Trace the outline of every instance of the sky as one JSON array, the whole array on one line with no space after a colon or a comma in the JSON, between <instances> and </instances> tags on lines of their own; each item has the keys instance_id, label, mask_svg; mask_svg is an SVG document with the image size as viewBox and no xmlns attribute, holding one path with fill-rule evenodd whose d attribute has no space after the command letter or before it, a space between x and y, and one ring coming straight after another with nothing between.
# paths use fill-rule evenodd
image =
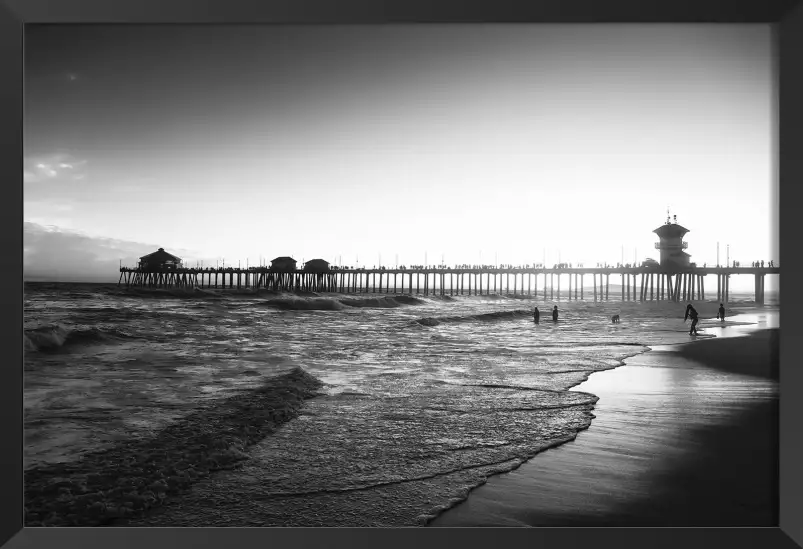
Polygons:
<instances>
[{"instance_id":1,"label":"sky","mask_svg":"<svg viewBox=\"0 0 803 549\"><path fill-rule=\"evenodd\" d=\"M256 265L287 254L300 261L319 258L341 265L498 263L627 262L658 256L652 231L665 222L668 209L687 230L688 251L699 265L726 259L742 261L779 259L777 240L777 190L771 29L768 25L479 25L249 26L26 25L25 50L24 266L26 279L117 281L119 264L134 266L138 257L162 247L191 264Z\"/></svg>"}]
</instances>

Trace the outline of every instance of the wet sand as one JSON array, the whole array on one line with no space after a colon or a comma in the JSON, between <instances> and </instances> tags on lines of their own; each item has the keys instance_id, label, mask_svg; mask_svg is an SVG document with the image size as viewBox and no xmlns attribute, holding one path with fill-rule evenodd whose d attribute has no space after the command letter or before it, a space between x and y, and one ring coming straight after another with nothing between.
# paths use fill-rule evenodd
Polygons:
<instances>
[{"instance_id":1,"label":"wet sand","mask_svg":"<svg viewBox=\"0 0 803 549\"><path fill-rule=\"evenodd\" d=\"M486 484L472 491L468 499L435 519L429 526L777 526L778 431L777 348L778 330L732 331L722 337L676 346L655 347L652 351L627 360L627 365L608 371L595 373L574 389L599 395L593 424L573 441L544 452L510 473L490 478Z\"/></svg>"},{"instance_id":2,"label":"wet sand","mask_svg":"<svg viewBox=\"0 0 803 549\"><path fill-rule=\"evenodd\" d=\"M721 337L725 329L720 329L719 338L706 340L693 344L677 346L671 350L681 357L701 363L708 367L733 373L768 378L777 380L779 373L779 329L775 328L750 333L742 337Z\"/></svg>"}]
</instances>

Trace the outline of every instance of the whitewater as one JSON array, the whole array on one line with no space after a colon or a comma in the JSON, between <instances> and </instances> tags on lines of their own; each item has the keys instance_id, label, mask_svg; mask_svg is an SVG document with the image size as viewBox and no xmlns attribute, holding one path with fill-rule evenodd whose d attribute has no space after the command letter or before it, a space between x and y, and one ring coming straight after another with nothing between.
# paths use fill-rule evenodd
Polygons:
<instances>
[{"instance_id":1,"label":"whitewater","mask_svg":"<svg viewBox=\"0 0 803 549\"><path fill-rule=\"evenodd\" d=\"M611 369L652 346L689 341L682 304L531 300L500 295L445 297L373 294L284 294L266 291L128 290L111 285L28 283L25 289L24 369L26 500L26 525L159 524L160 511L185 525L211 526L239 515L244 526L407 526L424 524L459 501L491 475L514 469L543 450L570 440L592 423L596 395L570 390L596 371ZM171 510L190 497L209 503L189 516ZM701 328L715 324L716 303L700 303ZM553 324L549 311L557 303L561 320ZM541 309L541 323L533 323L532 307ZM612 314L621 314L621 324L611 324Z\"/></svg>"}]
</instances>

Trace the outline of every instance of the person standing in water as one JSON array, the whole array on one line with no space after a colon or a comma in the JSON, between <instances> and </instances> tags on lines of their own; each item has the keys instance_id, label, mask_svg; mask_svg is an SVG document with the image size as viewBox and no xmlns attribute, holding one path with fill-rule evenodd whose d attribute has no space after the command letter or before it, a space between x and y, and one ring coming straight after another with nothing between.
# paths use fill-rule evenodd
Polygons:
<instances>
[{"instance_id":1,"label":"person standing in water","mask_svg":"<svg viewBox=\"0 0 803 549\"><path fill-rule=\"evenodd\" d=\"M552 318L554 322L557 322L558 320L558 309L557 305L555 305L552 312Z\"/></svg>"},{"instance_id":2,"label":"person standing in water","mask_svg":"<svg viewBox=\"0 0 803 549\"><path fill-rule=\"evenodd\" d=\"M540 319L540 313L537 306L536 306L533 313L534 323L539 323Z\"/></svg>"},{"instance_id":3,"label":"person standing in water","mask_svg":"<svg viewBox=\"0 0 803 549\"><path fill-rule=\"evenodd\" d=\"M726 320L725 319L725 309L723 304L721 303L719 308L718 311L718 318L722 321Z\"/></svg>"},{"instance_id":4,"label":"person standing in water","mask_svg":"<svg viewBox=\"0 0 803 549\"><path fill-rule=\"evenodd\" d=\"M698 313L690 303L687 307L686 312L684 318L684 324L687 319L692 318L692 323L690 329L689 335L697 335L697 331L696 326L698 322Z\"/></svg>"}]
</instances>

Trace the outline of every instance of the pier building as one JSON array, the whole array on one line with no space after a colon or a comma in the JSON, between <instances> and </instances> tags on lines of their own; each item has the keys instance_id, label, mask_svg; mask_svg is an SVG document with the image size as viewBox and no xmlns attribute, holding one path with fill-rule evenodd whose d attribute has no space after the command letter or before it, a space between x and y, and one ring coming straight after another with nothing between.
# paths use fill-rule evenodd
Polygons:
<instances>
[{"instance_id":1,"label":"pier building","mask_svg":"<svg viewBox=\"0 0 803 549\"><path fill-rule=\"evenodd\" d=\"M165 251L163 248L159 248L156 252L140 257L139 268L146 272L168 271L175 270L182 267L182 259Z\"/></svg>"},{"instance_id":2,"label":"pier building","mask_svg":"<svg viewBox=\"0 0 803 549\"><path fill-rule=\"evenodd\" d=\"M314 273L322 273L330 271L329 262L322 259L313 259L308 261L304 264L303 269L305 272Z\"/></svg>"},{"instance_id":3,"label":"pier building","mask_svg":"<svg viewBox=\"0 0 803 549\"><path fill-rule=\"evenodd\" d=\"M281 256L283 257L278 257L272 260L270 269L274 271L281 272L292 272L296 271L297 267L296 268L297 263L296 260L291 257L285 256Z\"/></svg>"}]
</instances>

